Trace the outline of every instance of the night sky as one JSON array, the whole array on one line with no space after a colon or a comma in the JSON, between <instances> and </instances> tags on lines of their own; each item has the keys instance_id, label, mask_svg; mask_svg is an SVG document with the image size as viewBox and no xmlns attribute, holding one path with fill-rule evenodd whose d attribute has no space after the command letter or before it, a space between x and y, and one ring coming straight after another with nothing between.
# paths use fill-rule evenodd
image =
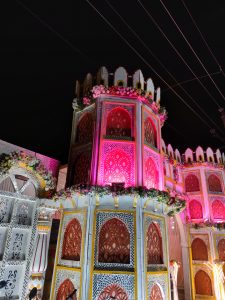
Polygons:
<instances>
[{"instance_id":1,"label":"night sky","mask_svg":"<svg viewBox=\"0 0 225 300\"><path fill-rule=\"evenodd\" d=\"M201 81L215 99L213 101L196 80L183 84L187 94L177 86L173 88L203 119L204 123L170 90L166 86L154 72L151 67L170 85L175 86L175 82L150 53L147 47L173 75L178 82L189 80L194 77L157 28L141 6L142 3L190 66L198 76L205 76L206 72L195 57L174 25L159 0L123 1L90 1L116 29L138 52L139 56L126 44L85 0L49 1L7 0L1 6L0 52L1 100L0 139L61 160L63 163L67 160L72 118L72 100L74 96L75 79L82 80L87 72L95 74L100 66L105 65L111 73L121 64L131 75L137 69L142 69L145 78L152 77L156 87L161 85L162 91L161 103L167 108L169 118L162 131L165 141L182 150L188 147L204 146L224 147L224 143L210 134L210 128L215 128L215 122L224 138L224 130L217 107L225 107L225 101L208 77L204 77ZM182 0L162 0L193 47L209 73L217 73L211 76L221 91L225 96L225 78L218 65L225 71L225 41L224 37L225 19L225 1L195 0L184 0L187 6L218 61L216 62L203 42L183 5ZM139 40L126 26L112 8L119 13L127 24L138 34ZM199 109L187 95L188 93L198 103ZM210 119L204 116L203 109Z\"/></svg>"}]
</instances>

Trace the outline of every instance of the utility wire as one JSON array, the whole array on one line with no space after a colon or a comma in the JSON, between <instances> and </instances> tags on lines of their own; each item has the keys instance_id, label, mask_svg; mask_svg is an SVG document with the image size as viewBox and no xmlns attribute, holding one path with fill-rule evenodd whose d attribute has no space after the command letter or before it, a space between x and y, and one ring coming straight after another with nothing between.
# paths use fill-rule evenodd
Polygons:
<instances>
[{"instance_id":1,"label":"utility wire","mask_svg":"<svg viewBox=\"0 0 225 300\"><path fill-rule=\"evenodd\" d=\"M223 94L211 76L203 63L197 54L188 40L175 20L166 6L162 0L159 0L162 5L172 21L176 27L191 50L201 65L204 70L207 74L215 87L223 99L224 101L225 99L225 98Z\"/></svg>"},{"instance_id":2,"label":"utility wire","mask_svg":"<svg viewBox=\"0 0 225 300\"><path fill-rule=\"evenodd\" d=\"M128 46L152 71L156 74L167 87L171 87L170 86L158 73L145 59L130 43L112 24L89 0L86 0L86 1L97 13L105 22ZM185 101L172 87L171 89L178 98L195 114L205 125L207 127L211 129L211 127L191 106L187 103Z\"/></svg>"},{"instance_id":3,"label":"utility wire","mask_svg":"<svg viewBox=\"0 0 225 300\"><path fill-rule=\"evenodd\" d=\"M64 42L68 46L77 53L81 55L84 58L93 64L97 65L95 64L98 64L91 59L78 48L72 44L69 40L64 37L63 36L62 34L58 32L50 25L40 17L23 3L19 0L14 0L22 7L31 15L37 20L45 27L51 32Z\"/></svg>"},{"instance_id":4,"label":"utility wire","mask_svg":"<svg viewBox=\"0 0 225 300\"><path fill-rule=\"evenodd\" d=\"M146 44L140 37L135 30L132 29L132 28L119 13L108 0L105 0L108 5L113 11L127 27L141 43L148 51L154 58L159 64L169 75L176 83L175 87L176 86L180 86L181 90L191 99L201 112L205 115L207 119L211 121L211 122L222 134L224 133L221 129L210 117L202 108L198 103L178 82L174 76L170 72L166 67L160 60ZM169 89L168 87L168 90L171 89L171 85Z\"/></svg>"},{"instance_id":5,"label":"utility wire","mask_svg":"<svg viewBox=\"0 0 225 300\"><path fill-rule=\"evenodd\" d=\"M146 12L147 15L157 28L167 41L179 57L187 67L194 76L199 83L208 95L213 101L217 106L219 109L220 107L220 106L218 102L216 100L211 94L208 90L202 83L195 73L191 68L183 57L180 53L176 48L174 45L169 39L162 29L158 24L151 14L146 8L140 0L137 0L137 1L145 12Z\"/></svg>"},{"instance_id":6,"label":"utility wire","mask_svg":"<svg viewBox=\"0 0 225 300\"><path fill-rule=\"evenodd\" d=\"M192 22L196 28L204 43L214 60L217 65L221 71L223 71L221 66L213 52L211 48L204 37L202 33L195 20L187 6L184 0L180 0L185 8L190 17L192 21Z\"/></svg>"}]
</instances>

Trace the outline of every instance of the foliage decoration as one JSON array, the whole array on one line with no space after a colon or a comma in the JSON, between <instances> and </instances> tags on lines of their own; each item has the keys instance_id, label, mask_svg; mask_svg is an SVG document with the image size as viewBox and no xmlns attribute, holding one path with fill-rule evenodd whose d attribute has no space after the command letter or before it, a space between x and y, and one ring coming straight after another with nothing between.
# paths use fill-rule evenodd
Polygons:
<instances>
[{"instance_id":1,"label":"foliage decoration","mask_svg":"<svg viewBox=\"0 0 225 300\"><path fill-rule=\"evenodd\" d=\"M49 172L41 162L40 160L35 157L31 156L22 151L18 152L11 152L10 154L6 154L4 153L0 155L0 176L3 175L7 174L10 168L14 166L25 168L27 171L32 173L32 175L35 174L37 178L43 180L44 184L44 189L46 193L49 197L53 194L56 188L56 180L53 176L51 172Z\"/></svg>"},{"instance_id":2,"label":"foliage decoration","mask_svg":"<svg viewBox=\"0 0 225 300\"><path fill-rule=\"evenodd\" d=\"M71 199L75 194L84 195L92 195L90 194L97 195L101 197L108 195L112 195L113 197L118 196L122 196L126 195L131 196L138 196L144 198L156 198L158 202L166 205L170 208L167 216L172 216L182 211L186 206L186 201L183 199L185 195L180 194L170 193L166 191L162 191L152 188L153 189L148 189L144 187L130 187L124 188L124 187L117 189L109 185L103 186L94 186L80 185L76 185L69 188L60 191L56 193L52 198L56 201L62 199L62 200L67 198Z\"/></svg>"},{"instance_id":3,"label":"foliage decoration","mask_svg":"<svg viewBox=\"0 0 225 300\"><path fill-rule=\"evenodd\" d=\"M81 99L78 99L78 105L80 109L81 109L94 103L96 98L97 98L102 95L110 95L124 97L134 98L150 106L154 113L158 114L159 116L161 125L163 125L167 118L167 113L165 108L159 105L161 104L154 101L153 100L151 94L143 90L130 87L113 86L108 88L103 85L97 85L93 87L91 91Z\"/></svg>"}]
</instances>

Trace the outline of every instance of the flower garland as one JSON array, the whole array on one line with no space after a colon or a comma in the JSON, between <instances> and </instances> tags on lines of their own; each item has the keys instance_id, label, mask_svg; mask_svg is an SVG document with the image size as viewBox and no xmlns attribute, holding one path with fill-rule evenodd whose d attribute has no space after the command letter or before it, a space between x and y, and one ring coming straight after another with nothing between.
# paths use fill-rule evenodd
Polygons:
<instances>
[{"instance_id":1,"label":"flower garland","mask_svg":"<svg viewBox=\"0 0 225 300\"><path fill-rule=\"evenodd\" d=\"M166 205L170 207L168 214L168 216L172 216L182 211L186 206L186 201L180 197L184 197L184 195L178 194L173 193L173 195L166 191L162 191L155 189L148 189L144 187L132 187L116 189L113 187L108 185L106 186L92 186L80 185L76 185L69 188L60 191L56 193L52 198L56 201L61 199L72 198L74 194L84 195L91 194L98 194L99 197L102 197L106 195L119 196L129 195L128 196L136 195L143 198L157 198L157 201Z\"/></svg>"},{"instance_id":2,"label":"flower garland","mask_svg":"<svg viewBox=\"0 0 225 300\"><path fill-rule=\"evenodd\" d=\"M190 222L192 226L194 229L199 229L207 227L212 229L221 230L225 230L225 222L215 223L207 221L205 222L195 223L191 223L191 220L188 220L189 224Z\"/></svg>"},{"instance_id":3,"label":"flower garland","mask_svg":"<svg viewBox=\"0 0 225 300\"><path fill-rule=\"evenodd\" d=\"M4 153L0 155L0 175L4 175L8 173L9 169L14 166L18 166L23 167L30 171L34 172L37 177L41 177L43 180L45 184L45 192L47 192L48 196L52 195L56 188L56 179L53 177L51 172L47 171L45 167L41 162L40 160L35 157L28 155L23 151L19 151L21 152L13 152L9 154Z\"/></svg>"},{"instance_id":4,"label":"flower garland","mask_svg":"<svg viewBox=\"0 0 225 300\"><path fill-rule=\"evenodd\" d=\"M92 89L88 94L81 99L80 99L78 104L81 109L84 107L88 106L95 102L95 99L104 94L108 95L137 98L138 100L143 102L149 105L153 111L155 113L159 115L161 125L163 125L167 118L167 113L164 107L160 107L160 104L153 101L151 94L140 89L136 89L131 87L128 87L114 86L106 88L104 85L97 85L92 88Z\"/></svg>"}]
</instances>

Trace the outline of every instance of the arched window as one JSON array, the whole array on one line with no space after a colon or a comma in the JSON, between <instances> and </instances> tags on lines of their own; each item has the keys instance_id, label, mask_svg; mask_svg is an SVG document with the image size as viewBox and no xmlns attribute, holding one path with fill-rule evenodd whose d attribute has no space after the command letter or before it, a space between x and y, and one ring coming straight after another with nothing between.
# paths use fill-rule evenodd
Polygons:
<instances>
[{"instance_id":1,"label":"arched window","mask_svg":"<svg viewBox=\"0 0 225 300\"><path fill-rule=\"evenodd\" d=\"M147 118L144 123L144 134L145 142L150 145L156 148L157 148L157 144L156 131L155 126L150 118Z\"/></svg>"},{"instance_id":2,"label":"arched window","mask_svg":"<svg viewBox=\"0 0 225 300\"><path fill-rule=\"evenodd\" d=\"M113 218L104 223L100 231L99 238L99 246L98 261L102 263L115 263L130 264L130 235L128 230L125 224L120 220L116 218Z\"/></svg>"},{"instance_id":3,"label":"arched window","mask_svg":"<svg viewBox=\"0 0 225 300\"><path fill-rule=\"evenodd\" d=\"M104 289L101 293L98 298L98 300L106 300L110 299L121 300L127 300L129 299L127 294L122 287L121 287L117 284L111 284L104 288Z\"/></svg>"},{"instance_id":4,"label":"arched window","mask_svg":"<svg viewBox=\"0 0 225 300\"><path fill-rule=\"evenodd\" d=\"M214 220L215 219L225 219L225 208L223 204L220 200L217 200L213 201L212 206L212 210Z\"/></svg>"},{"instance_id":5,"label":"arched window","mask_svg":"<svg viewBox=\"0 0 225 300\"><path fill-rule=\"evenodd\" d=\"M146 240L147 240L147 263L150 264L163 264L163 256L162 243L162 239L160 230L156 224L155 223L151 223L148 228Z\"/></svg>"},{"instance_id":6,"label":"arched window","mask_svg":"<svg viewBox=\"0 0 225 300\"><path fill-rule=\"evenodd\" d=\"M131 185L131 160L128 154L127 153L120 149L114 149L114 150L107 154L107 155L104 162L104 184L119 183L125 183L126 187Z\"/></svg>"},{"instance_id":7,"label":"arched window","mask_svg":"<svg viewBox=\"0 0 225 300\"><path fill-rule=\"evenodd\" d=\"M203 240L199 238L195 238L192 243L191 247L192 251L192 258L193 260L208 261L208 254L207 247Z\"/></svg>"},{"instance_id":8,"label":"arched window","mask_svg":"<svg viewBox=\"0 0 225 300\"><path fill-rule=\"evenodd\" d=\"M213 296L212 287L212 285L211 280L209 276L205 271L201 270L200 270L196 273L195 278L195 288L196 294L202 295Z\"/></svg>"},{"instance_id":9,"label":"arched window","mask_svg":"<svg viewBox=\"0 0 225 300\"><path fill-rule=\"evenodd\" d=\"M69 222L67 226L64 234L64 238L62 250L62 259L78 261L80 260L81 248L82 234L82 230L79 221L75 218Z\"/></svg>"},{"instance_id":10,"label":"arched window","mask_svg":"<svg viewBox=\"0 0 225 300\"><path fill-rule=\"evenodd\" d=\"M112 137L131 137L131 118L127 110L118 106L110 111L107 117L106 135Z\"/></svg>"},{"instance_id":11,"label":"arched window","mask_svg":"<svg viewBox=\"0 0 225 300\"><path fill-rule=\"evenodd\" d=\"M161 290L158 284L153 284L153 286L152 286L149 300L163 300L163 298Z\"/></svg>"},{"instance_id":12,"label":"arched window","mask_svg":"<svg viewBox=\"0 0 225 300\"><path fill-rule=\"evenodd\" d=\"M76 159L74 165L74 178L73 183L76 184L81 184L79 183L85 184L89 183L90 177L90 170L91 158L89 153L81 153Z\"/></svg>"},{"instance_id":13,"label":"arched window","mask_svg":"<svg viewBox=\"0 0 225 300\"><path fill-rule=\"evenodd\" d=\"M189 174L185 179L185 186L186 192L196 192L200 191L200 187L198 178L197 176L193 174Z\"/></svg>"},{"instance_id":14,"label":"arched window","mask_svg":"<svg viewBox=\"0 0 225 300\"><path fill-rule=\"evenodd\" d=\"M221 261L225 261L225 240L224 238L222 239L218 242L218 252L219 260Z\"/></svg>"},{"instance_id":15,"label":"arched window","mask_svg":"<svg viewBox=\"0 0 225 300\"><path fill-rule=\"evenodd\" d=\"M222 188L220 180L216 175L212 174L208 177L208 187L210 192L217 192L221 193L222 192Z\"/></svg>"},{"instance_id":16,"label":"arched window","mask_svg":"<svg viewBox=\"0 0 225 300\"><path fill-rule=\"evenodd\" d=\"M75 288L73 284L70 279L67 279L63 281L59 287L57 294L56 300L64 300L68 299L68 298L75 290ZM76 295L73 295L71 299L73 300L77 300Z\"/></svg>"},{"instance_id":17,"label":"arched window","mask_svg":"<svg viewBox=\"0 0 225 300\"><path fill-rule=\"evenodd\" d=\"M92 142L93 134L93 117L91 113L87 112L82 117L77 126L76 142L81 144L85 144L89 142Z\"/></svg>"},{"instance_id":18,"label":"arched window","mask_svg":"<svg viewBox=\"0 0 225 300\"><path fill-rule=\"evenodd\" d=\"M144 173L145 172L144 182L145 180L144 184L148 189L151 188L156 188L157 190L158 186L159 178L158 171L156 167L155 163L152 158L148 158L148 159L145 163Z\"/></svg>"},{"instance_id":19,"label":"arched window","mask_svg":"<svg viewBox=\"0 0 225 300\"><path fill-rule=\"evenodd\" d=\"M203 215L202 206L200 202L196 200L192 200L191 202L190 200L189 207L189 211L191 219L202 219L203 217Z\"/></svg>"}]
</instances>

